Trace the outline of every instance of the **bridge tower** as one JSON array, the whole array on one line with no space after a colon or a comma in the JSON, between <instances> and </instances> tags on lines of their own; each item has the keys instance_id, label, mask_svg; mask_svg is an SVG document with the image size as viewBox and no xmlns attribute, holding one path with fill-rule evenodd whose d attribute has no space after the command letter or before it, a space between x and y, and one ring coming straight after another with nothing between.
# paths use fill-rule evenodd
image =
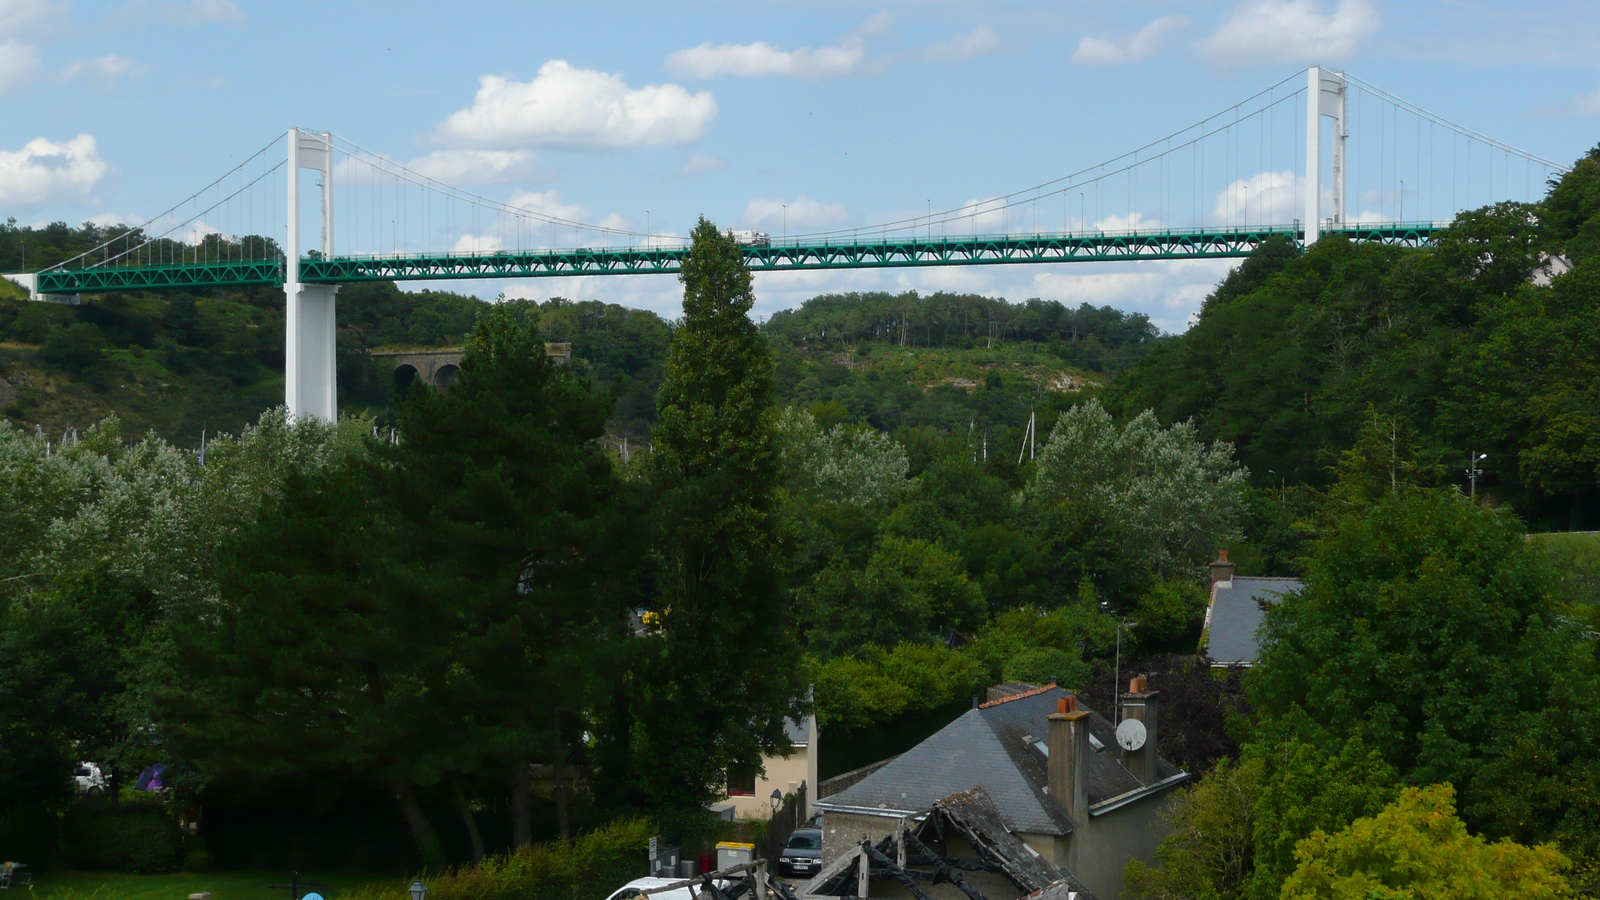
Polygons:
<instances>
[{"instance_id":1,"label":"bridge tower","mask_svg":"<svg viewBox=\"0 0 1600 900\"><path fill-rule=\"evenodd\" d=\"M287 232L285 245L286 345L286 404L293 420L309 416L328 421L336 420L335 296L337 285L305 284L300 281L301 242L300 219L300 170L313 169L321 175L321 253L325 258L333 254L331 151L331 134L306 132L296 128L288 130Z\"/></svg>"},{"instance_id":2,"label":"bridge tower","mask_svg":"<svg viewBox=\"0 0 1600 900\"><path fill-rule=\"evenodd\" d=\"M1313 66L1308 69L1307 115L1305 245L1309 246L1317 240L1324 226L1321 210L1321 162L1323 117L1333 118L1331 166L1331 217L1326 221L1331 230L1346 227L1345 195L1347 130L1346 125L1347 83L1343 72Z\"/></svg>"}]
</instances>

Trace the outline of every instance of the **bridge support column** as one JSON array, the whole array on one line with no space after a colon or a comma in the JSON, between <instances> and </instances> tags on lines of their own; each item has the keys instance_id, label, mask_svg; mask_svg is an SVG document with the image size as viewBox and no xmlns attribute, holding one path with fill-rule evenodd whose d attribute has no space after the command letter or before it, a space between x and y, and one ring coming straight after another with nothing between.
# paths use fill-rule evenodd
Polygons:
<instances>
[{"instance_id":1,"label":"bridge support column","mask_svg":"<svg viewBox=\"0 0 1600 900\"><path fill-rule=\"evenodd\" d=\"M322 256L332 256L331 135L288 130L288 215L285 247L286 345L286 405L292 418L315 417L329 422L337 419L335 285L305 284L300 281L300 171L309 167L321 175Z\"/></svg>"},{"instance_id":2,"label":"bridge support column","mask_svg":"<svg viewBox=\"0 0 1600 900\"><path fill-rule=\"evenodd\" d=\"M336 337L335 296L338 286L315 284L286 284L286 403L292 416L298 418L312 416L328 422L337 419L336 387Z\"/></svg>"},{"instance_id":3,"label":"bridge support column","mask_svg":"<svg viewBox=\"0 0 1600 900\"><path fill-rule=\"evenodd\" d=\"M1305 167L1306 182L1305 245L1310 246L1319 238L1324 222L1321 213L1321 158L1323 117L1333 117L1331 217L1328 223L1334 228L1343 228L1346 223L1345 196L1346 158L1345 149L1348 136L1345 117L1347 85L1344 73L1313 66L1308 69L1306 162Z\"/></svg>"}]
</instances>

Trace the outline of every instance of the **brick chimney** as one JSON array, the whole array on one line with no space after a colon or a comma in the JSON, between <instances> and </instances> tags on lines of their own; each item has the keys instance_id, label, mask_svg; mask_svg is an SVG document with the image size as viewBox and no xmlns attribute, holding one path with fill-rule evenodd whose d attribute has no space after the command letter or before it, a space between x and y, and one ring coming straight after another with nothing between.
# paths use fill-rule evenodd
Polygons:
<instances>
[{"instance_id":1,"label":"brick chimney","mask_svg":"<svg viewBox=\"0 0 1600 900\"><path fill-rule=\"evenodd\" d=\"M1229 560L1227 550L1220 550L1218 559L1210 563L1210 583L1213 587L1220 582L1226 582L1227 586L1231 586L1236 565Z\"/></svg>"},{"instance_id":2,"label":"brick chimney","mask_svg":"<svg viewBox=\"0 0 1600 900\"><path fill-rule=\"evenodd\" d=\"M1158 691L1149 691L1147 678L1143 675L1131 679L1128 692L1122 696L1122 721L1137 720L1144 725L1146 736L1143 746L1133 751L1122 750L1124 766L1143 784L1148 785L1157 780L1157 753Z\"/></svg>"},{"instance_id":3,"label":"brick chimney","mask_svg":"<svg viewBox=\"0 0 1600 900\"><path fill-rule=\"evenodd\" d=\"M1057 711L1048 717L1048 787L1050 795L1065 807L1077 822L1087 825L1087 767L1090 750L1088 741L1089 713L1078 707L1077 697L1073 695L1058 700Z\"/></svg>"}]
</instances>

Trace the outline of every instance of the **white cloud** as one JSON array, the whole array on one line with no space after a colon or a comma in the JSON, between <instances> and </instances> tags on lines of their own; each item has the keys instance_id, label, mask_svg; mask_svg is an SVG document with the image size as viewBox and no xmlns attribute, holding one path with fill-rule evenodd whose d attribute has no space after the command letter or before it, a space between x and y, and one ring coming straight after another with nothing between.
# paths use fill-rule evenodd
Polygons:
<instances>
[{"instance_id":1,"label":"white cloud","mask_svg":"<svg viewBox=\"0 0 1600 900\"><path fill-rule=\"evenodd\" d=\"M88 202L95 186L110 169L97 152L95 138L86 133L64 142L55 142L41 137L29 142L18 151L0 151L0 205L31 206L54 202Z\"/></svg>"},{"instance_id":2,"label":"white cloud","mask_svg":"<svg viewBox=\"0 0 1600 900\"><path fill-rule=\"evenodd\" d=\"M416 173L450 185L472 185L511 182L536 176L537 171L535 155L527 150L498 151L494 150L440 150L407 162L406 166Z\"/></svg>"},{"instance_id":3,"label":"white cloud","mask_svg":"<svg viewBox=\"0 0 1600 900\"><path fill-rule=\"evenodd\" d=\"M1304 177L1291 170L1261 172L1248 178L1235 180L1217 194L1212 213L1213 221L1220 224L1241 225L1291 222L1304 217Z\"/></svg>"},{"instance_id":4,"label":"white cloud","mask_svg":"<svg viewBox=\"0 0 1600 900\"><path fill-rule=\"evenodd\" d=\"M702 172L720 170L726 168L727 161L719 157L700 154L696 154L689 159L674 173L676 177L685 178Z\"/></svg>"},{"instance_id":5,"label":"white cloud","mask_svg":"<svg viewBox=\"0 0 1600 900\"><path fill-rule=\"evenodd\" d=\"M149 25L190 26L221 22L236 24L244 22L244 14L232 0L134 0L111 13L110 20L119 25Z\"/></svg>"},{"instance_id":6,"label":"white cloud","mask_svg":"<svg viewBox=\"0 0 1600 900\"><path fill-rule=\"evenodd\" d=\"M60 75L65 79L71 79L89 75L110 79L143 75L147 70L146 66L128 58L113 54L86 61L82 60L71 63Z\"/></svg>"},{"instance_id":7,"label":"white cloud","mask_svg":"<svg viewBox=\"0 0 1600 900\"><path fill-rule=\"evenodd\" d=\"M486 253L495 252L503 249L501 239L494 235L484 235L462 234L453 247L456 253Z\"/></svg>"},{"instance_id":8,"label":"white cloud","mask_svg":"<svg viewBox=\"0 0 1600 900\"><path fill-rule=\"evenodd\" d=\"M788 201L763 197L752 198L747 204L740 220L744 225L776 232L784 228L785 214L788 230L823 227L843 223L849 219L848 209L841 203L819 201L803 196Z\"/></svg>"},{"instance_id":9,"label":"white cloud","mask_svg":"<svg viewBox=\"0 0 1600 900\"><path fill-rule=\"evenodd\" d=\"M947 41L934 43L916 52L917 56L925 60L942 61L964 61L1000 52L1004 47L1004 42L990 27L980 25L968 34L959 36Z\"/></svg>"},{"instance_id":10,"label":"white cloud","mask_svg":"<svg viewBox=\"0 0 1600 900\"><path fill-rule=\"evenodd\" d=\"M588 208L580 204L566 204L561 199L560 192L556 190L541 192L522 191L515 193L508 202L509 206L554 218L583 223L592 214Z\"/></svg>"},{"instance_id":11,"label":"white cloud","mask_svg":"<svg viewBox=\"0 0 1600 900\"><path fill-rule=\"evenodd\" d=\"M1142 212L1134 211L1125 216L1113 215L1107 216L1095 222L1094 226L1096 230L1107 232L1119 232L1156 229L1162 227L1159 219L1147 217Z\"/></svg>"},{"instance_id":12,"label":"white cloud","mask_svg":"<svg viewBox=\"0 0 1600 900\"><path fill-rule=\"evenodd\" d=\"M1361 41L1376 31L1380 16L1370 0L1339 0L1331 14L1324 12L1324 5L1316 0L1247 0L1234 8L1216 31L1196 46L1200 56L1217 66L1228 67L1246 63L1291 63L1329 61L1351 56L1356 52Z\"/></svg>"},{"instance_id":13,"label":"white cloud","mask_svg":"<svg viewBox=\"0 0 1600 900\"><path fill-rule=\"evenodd\" d=\"M483 76L472 106L449 115L436 130L436 140L447 146L486 149L505 149L532 146L615 149L632 147L687 144L701 139L718 110L710 92L691 93L676 84L658 84L632 90L619 75L573 67L564 60L545 62L532 82L516 82L500 76Z\"/></svg>"},{"instance_id":14,"label":"white cloud","mask_svg":"<svg viewBox=\"0 0 1600 900\"><path fill-rule=\"evenodd\" d=\"M193 246L198 245L203 242L205 238L211 235L218 235L223 234L220 230L202 221L196 221L177 235L177 239L183 243Z\"/></svg>"},{"instance_id":15,"label":"white cloud","mask_svg":"<svg viewBox=\"0 0 1600 900\"><path fill-rule=\"evenodd\" d=\"M14 40L0 41L0 94L29 80L39 68L40 63L37 50L33 45Z\"/></svg>"},{"instance_id":16,"label":"white cloud","mask_svg":"<svg viewBox=\"0 0 1600 900\"><path fill-rule=\"evenodd\" d=\"M1573 115L1588 116L1600 115L1600 88L1594 91L1575 95L1563 110Z\"/></svg>"},{"instance_id":17,"label":"white cloud","mask_svg":"<svg viewBox=\"0 0 1600 900\"><path fill-rule=\"evenodd\" d=\"M1088 65L1108 65L1132 62L1149 57L1157 51L1167 33L1187 25L1189 20L1182 16L1170 15L1157 18L1128 37L1116 38L1083 37L1072 57L1073 62Z\"/></svg>"},{"instance_id":18,"label":"white cloud","mask_svg":"<svg viewBox=\"0 0 1600 900\"><path fill-rule=\"evenodd\" d=\"M50 0L0 0L0 36L22 34L51 18L64 10L63 6Z\"/></svg>"},{"instance_id":19,"label":"white cloud","mask_svg":"<svg viewBox=\"0 0 1600 900\"><path fill-rule=\"evenodd\" d=\"M804 47L791 51L780 50L765 42L714 45L709 42L670 54L665 61L667 69L683 77L708 78L724 75L743 77L783 76L816 79L839 77L857 72L865 59L865 50L859 38L847 37L836 46L813 48Z\"/></svg>"}]
</instances>

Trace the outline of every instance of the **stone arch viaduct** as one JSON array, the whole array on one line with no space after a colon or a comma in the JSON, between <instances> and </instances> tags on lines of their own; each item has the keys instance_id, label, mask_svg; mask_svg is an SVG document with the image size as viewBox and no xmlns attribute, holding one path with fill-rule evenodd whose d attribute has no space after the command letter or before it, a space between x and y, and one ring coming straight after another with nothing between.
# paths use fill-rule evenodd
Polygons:
<instances>
[{"instance_id":1,"label":"stone arch viaduct","mask_svg":"<svg viewBox=\"0 0 1600 900\"><path fill-rule=\"evenodd\" d=\"M436 391L446 391L454 381L461 364L464 349L457 347L431 349L370 352L370 356L390 366L396 390L402 392L408 389L413 382L420 379ZM570 343L545 343L546 354L557 364L565 365L570 362L572 352Z\"/></svg>"}]
</instances>

